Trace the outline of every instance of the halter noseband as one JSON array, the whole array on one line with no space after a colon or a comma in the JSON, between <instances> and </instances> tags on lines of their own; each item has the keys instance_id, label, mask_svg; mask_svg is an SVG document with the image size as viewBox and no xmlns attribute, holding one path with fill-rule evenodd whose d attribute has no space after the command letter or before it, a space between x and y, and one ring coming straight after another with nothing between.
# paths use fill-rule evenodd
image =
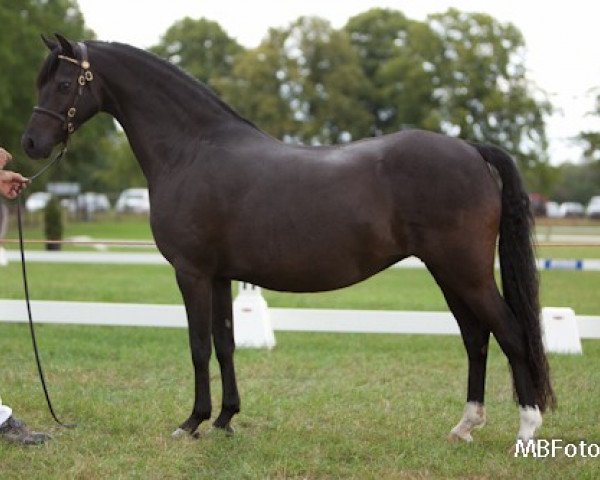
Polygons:
<instances>
[{"instance_id":1,"label":"halter noseband","mask_svg":"<svg viewBox=\"0 0 600 480\"><path fill-rule=\"evenodd\" d=\"M77 43L81 53L81 60L60 54L58 55L58 59L72 63L80 67L80 72L78 78L78 91L73 102L73 106L68 109L66 114L58 112L39 106L34 107L34 113L39 113L48 115L59 120L63 123L63 129L67 130L68 134L72 134L75 128L73 122L77 112L76 108L77 100L82 96L84 86L93 80L94 76L90 70L90 64L88 58L87 47L82 41Z\"/></svg>"}]
</instances>

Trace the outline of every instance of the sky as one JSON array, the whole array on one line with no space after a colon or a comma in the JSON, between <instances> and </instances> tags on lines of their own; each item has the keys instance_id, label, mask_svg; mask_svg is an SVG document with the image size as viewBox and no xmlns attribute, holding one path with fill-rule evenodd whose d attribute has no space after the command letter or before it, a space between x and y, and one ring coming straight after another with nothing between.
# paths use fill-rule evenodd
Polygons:
<instances>
[{"instance_id":1,"label":"sky","mask_svg":"<svg viewBox=\"0 0 600 480\"><path fill-rule=\"evenodd\" d=\"M526 47L525 63L529 78L535 86L545 93L556 111L547 121L547 132L550 142L550 158L552 164L580 160L582 149L571 140L582 130L600 130L600 119L587 114L594 109L595 98L600 92L600 2L589 0L452 0L328 0L170 0L166 2L141 0L77 0L88 27L94 30L99 40L124 42L142 48L155 45L174 22L186 16L193 18L204 17L219 23L226 32L247 48L258 46L270 27L285 27L300 16L315 15L329 20L334 28L341 28L350 17L376 7L398 9L411 19L424 20L428 14L444 12L451 7L468 12L485 12L502 22L510 22L520 29L525 39Z\"/></svg>"}]
</instances>

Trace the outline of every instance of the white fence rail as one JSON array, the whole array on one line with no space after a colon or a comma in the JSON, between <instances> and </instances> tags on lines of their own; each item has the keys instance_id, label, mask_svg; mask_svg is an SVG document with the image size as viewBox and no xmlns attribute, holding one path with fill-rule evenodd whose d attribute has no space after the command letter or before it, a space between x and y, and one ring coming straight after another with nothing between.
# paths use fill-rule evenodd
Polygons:
<instances>
[{"instance_id":1,"label":"white fence rail","mask_svg":"<svg viewBox=\"0 0 600 480\"><path fill-rule=\"evenodd\" d=\"M269 308L273 329L277 331L294 331L364 333L424 334L454 335L459 333L455 320L449 312L377 311ZM82 302L32 301L32 307L35 323L122 326L166 327L187 327L184 306L178 305L133 304ZM27 313L23 300L0 300L0 322L27 322ZM600 316L576 316L580 338L600 339Z\"/></svg>"},{"instance_id":2,"label":"white fence rail","mask_svg":"<svg viewBox=\"0 0 600 480\"><path fill-rule=\"evenodd\" d=\"M97 264L112 264L167 265L168 263L160 253L152 252L86 252L29 250L25 254L27 262L54 263ZM600 271L600 259L538 259L538 268L546 270L567 270ZM425 268L424 262L414 257L410 257L396 264L391 268ZM6 250L5 257L8 261L15 262L20 261L20 253L15 250Z\"/></svg>"}]
</instances>

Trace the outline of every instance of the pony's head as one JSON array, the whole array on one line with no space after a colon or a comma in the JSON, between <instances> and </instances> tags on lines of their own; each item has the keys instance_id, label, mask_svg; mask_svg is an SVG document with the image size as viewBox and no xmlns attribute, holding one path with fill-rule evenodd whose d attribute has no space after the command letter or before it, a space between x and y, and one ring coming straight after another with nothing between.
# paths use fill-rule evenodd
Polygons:
<instances>
[{"instance_id":1,"label":"pony's head","mask_svg":"<svg viewBox=\"0 0 600 480\"><path fill-rule=\"evenodd\" d=\"M33 158L47 158L55 145L67 140L69 135L99 110L98 95L94 93L97 87L87 52L87 47L83 42L75 43L56 33L56 41L41 37L50 51L43 64L37 79L38 101L22 138L22 145L26 153Z\"/></svg>"}]
</instances>

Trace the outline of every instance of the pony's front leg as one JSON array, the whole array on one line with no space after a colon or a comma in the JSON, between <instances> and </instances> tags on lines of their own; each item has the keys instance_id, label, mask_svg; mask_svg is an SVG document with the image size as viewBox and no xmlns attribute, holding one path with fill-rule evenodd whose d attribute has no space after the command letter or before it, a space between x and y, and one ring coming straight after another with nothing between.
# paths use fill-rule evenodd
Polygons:
<instances>
[{"instance_id":1,"label":"pony's front leg","mask_svg":"<svg viewBox=\"0 0 600 480\"><path fill-rule=\"evenodd\" d=\"M213 426L232 434L234 430L230 424L231 419L240 409L240 400L236 380L233 357L235 349L233 326L231 280L218 279L213 282L213 338L216 355L220 366L222 385L222 409Z\"/></svg>"},{"instance_id":2,"label":"pony's front leg","mask_svg":"<svg viewBox=\"0 0 600 480\"><path fill-rule=\"evenodd\" d=\"M178 429L173 432L173 437L177 437L187 433L194 436L199 425L202 421L207 420L211 417L211 407L209 365L211 354L212 293L212 283L210 278L177 271L176 278L183 297L187 313L189 341L195 376L195 398L192 412L188 419L180 425Z\"/></svg>"}]
</instances>

